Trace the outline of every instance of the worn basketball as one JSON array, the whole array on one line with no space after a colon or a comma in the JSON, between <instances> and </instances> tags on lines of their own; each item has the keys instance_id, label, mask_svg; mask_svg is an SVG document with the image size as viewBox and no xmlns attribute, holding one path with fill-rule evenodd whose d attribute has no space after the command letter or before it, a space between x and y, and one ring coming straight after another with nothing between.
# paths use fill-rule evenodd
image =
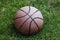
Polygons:
<instances>
[{"instance_id":1,"label":"worn basketball","mask_svg":"<svg viewBox=\"0 0 60 40\"><path fill-rule=\"evenodd\" d=\"M26 6L21 8L16 12L15 18L14 16L14 21L16 29L22 34L26 35L30 35L35 34L42 28L43 22L43 17L41 13L37 8L30 6Z\"/></svg>"}]
</instances>

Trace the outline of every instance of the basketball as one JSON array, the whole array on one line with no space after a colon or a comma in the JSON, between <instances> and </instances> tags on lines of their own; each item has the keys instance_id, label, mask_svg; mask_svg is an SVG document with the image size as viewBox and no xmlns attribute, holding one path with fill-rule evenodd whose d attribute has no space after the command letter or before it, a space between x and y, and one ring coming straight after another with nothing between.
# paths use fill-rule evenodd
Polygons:
<instances>
[{"instance_id":1,"label":"basketball","mask_svg":"<svg viewBox=\"0 0 60 40\"><path fill-rule=\"evenodd\" d=\"M41 13L37 8L30 6L26 6L21 8L16 12L14 19L15 28L22 34L25 35L30 35L35 34L41 30L43 26L43 17Z\"/></svg>"}]
</instances>

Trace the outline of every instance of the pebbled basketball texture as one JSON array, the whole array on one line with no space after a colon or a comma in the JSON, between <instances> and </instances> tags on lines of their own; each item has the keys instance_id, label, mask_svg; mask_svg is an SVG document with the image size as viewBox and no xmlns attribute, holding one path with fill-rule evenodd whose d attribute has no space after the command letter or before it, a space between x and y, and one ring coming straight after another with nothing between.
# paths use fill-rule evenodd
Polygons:
<instances>
[{"instance_id":1,"label":"pebbled basketball texture","mask_svg":"<svg viewBox=\"0 0 60 40\"><path fill-rule=\"evenodd\" d=\"M21 8L19 8L21 9L17 11L15 16L14 19L15 26L20 33L26 35L31 35L36 33L42 28L43 22L43 17L40 11L34 7L30 6L26 6Z\"/></svg>"}]
</instances>

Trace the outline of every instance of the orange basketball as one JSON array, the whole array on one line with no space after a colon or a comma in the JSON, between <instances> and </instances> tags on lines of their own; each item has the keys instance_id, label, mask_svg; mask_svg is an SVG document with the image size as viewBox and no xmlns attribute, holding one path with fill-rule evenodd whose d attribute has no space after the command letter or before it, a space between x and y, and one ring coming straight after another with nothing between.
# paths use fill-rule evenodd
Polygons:
<instances>
[{"instance_id":1,"label":"orange basketball","mask_svg":"<svg viewBox=\"0 0 60 40\"><path fill-rule=\"evenodd\" d=\"M42 28L43 22L43 17L40 11L34 7L30 6L26 6L21 8L19 8L21 9L17 11L15 16L14 19L15 26L20 33L26 35L31 35L36 33Z\"/></svg>"}]
</instances>

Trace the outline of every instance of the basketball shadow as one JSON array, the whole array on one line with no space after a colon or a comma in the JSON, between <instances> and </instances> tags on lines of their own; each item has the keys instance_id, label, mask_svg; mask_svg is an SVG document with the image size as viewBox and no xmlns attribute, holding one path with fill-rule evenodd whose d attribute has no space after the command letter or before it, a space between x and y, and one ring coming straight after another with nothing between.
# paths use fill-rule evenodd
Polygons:
<instances>
[{"instance_id":1,"label":"basketball shadow","mask_svg":"<svg viewBox=\"0 0 60 40\"><path fill-rule=\"evenodd\" d=\"M17 37L25 36L23 35L17 31L17 30L14 25L14 23L8 25L9 29L9 34L12 38L12 36Z\"/></svg>"}]
</instances>

